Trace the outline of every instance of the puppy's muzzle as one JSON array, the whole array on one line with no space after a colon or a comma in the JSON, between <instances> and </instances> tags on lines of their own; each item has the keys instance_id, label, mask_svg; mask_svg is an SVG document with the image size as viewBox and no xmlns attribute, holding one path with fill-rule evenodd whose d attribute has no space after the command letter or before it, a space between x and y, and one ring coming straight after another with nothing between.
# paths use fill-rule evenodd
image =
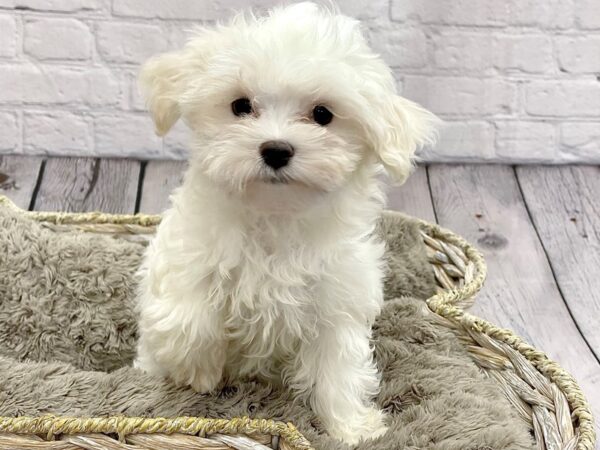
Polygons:
<instances>
[{"instance_id":1,"label":"puppy's muzzle","mask_svg":"<svg viewBox=\"0 0 600 450\"><path fill-rule=\"evenodd\" d=\"M294 154L294 148L289 142L280 140L273 140L264 142L260 146L260 153L265 164L275 170L277 170L287 165L293 156Z\"/></svg>"}]
</instances>

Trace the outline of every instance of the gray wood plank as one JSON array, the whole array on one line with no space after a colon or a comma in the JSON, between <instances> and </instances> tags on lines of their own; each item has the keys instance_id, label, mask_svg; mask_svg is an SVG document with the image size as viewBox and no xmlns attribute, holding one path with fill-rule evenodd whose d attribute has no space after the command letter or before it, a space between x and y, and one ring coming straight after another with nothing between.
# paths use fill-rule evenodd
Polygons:
<instances>
[{"instance_id":1,"label":"gray wood plank","mask_svg":"<svg viewBox=\"0 0 600 450\"><path fill-rule=\"evenodd\" d=\"M571 167L518 167L517 173L524 197L535 226L546 251L559 286L567 304L581 331L598 359L600 352L600 167L569 166Z\"/></svg>"},{"instance_id":2,"label":"gray wood plank","mask_svg":"<svg viewBox=\"0 0 600 450\"><path fill-rule=\"evenodd\" d=\"M39 157L32 157L9 155L0 155L0 195L5 195L14 203L21 208L28 209L30 205L41 170L43 158Z\"/></svg>"},{"instance_id":3,"label":"gray wood plank","mask_svg":"<svg viewBox=\"0 0 600 450\"><path fill-rule=\"evenodd\" d=\"M133 213L135 209L138 185L141 167L141 162L119 159L66 158L54 158L47 161L34 206L35 210L78 212L93 211L101 211L111 213Z\"/></svg>"},{"instance_id":4,"label":"gray wood plank","mask_svg":"<svg viewBox=\"0 0 600 450\"><path fill-rule=\"evenodd\" d=\"M429 176L436 213L440 224L457 232L474 244L483 252L488 265L489 275L482 293L479 297L473 312L497 324L514 330L532 344L547 353L575 376L598 414L600 410L600 366L575 325L560 294L541 244L530 220L512 168L505 166L431 166Z\"/></svg>"},{"instance_id":5,"label":"gray wood plank","mask_svg":"<svg viewBox=\"0 0 600 450\"><path fill-rule=\"evenodd\" d=\"M388 203L386 207L435 223L435 216L427 178L427 170L425 166L419 166L413 174L409 178L405 184L401 186L388 186Z\"/></svg>"},{"instance_id":6,"label":"gray wood plank","mask_svg":"<svg viewBox=\"0 0 600 450\"><path fill-rule=\"evenodd\" d=\"M169 207L170 203L169 197L173 190L182 184L184 173L187 167L187 163L183 161L149 161L146 166L139 205L139 211L143 213L152 214L157 214L161 213Z\"/></svg>"}]
</instances>

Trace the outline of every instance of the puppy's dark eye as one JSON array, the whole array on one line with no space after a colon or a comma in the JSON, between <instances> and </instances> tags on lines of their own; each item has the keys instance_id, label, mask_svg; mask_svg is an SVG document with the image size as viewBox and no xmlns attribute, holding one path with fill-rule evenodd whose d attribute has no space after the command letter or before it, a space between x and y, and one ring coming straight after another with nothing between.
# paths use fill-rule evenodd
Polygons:
<instances>
[{"instance_id":1,"label":"puppy's dark eye","mask_svg":"<svg viewBox=\"0 0 600 450\"><path fill-rule=\"evenodd\" d=\"M317 105L313 110L312 115L313 113L313 118L316 123L323 126L328 124L333 120L333 115L325 106L321 105Z\"/></svg>"},{"instance_id":2,"label":"puppy's dark eye","mask_svg":"<svg viewBox=\"0 0 600 450\"><path fill-rule=\"evenodd\" d=\"M234 100L231 104L232 111L235 116L240 116L252 113L252 105L249 99L244 97Z\"/></svg>"}]
</instances>

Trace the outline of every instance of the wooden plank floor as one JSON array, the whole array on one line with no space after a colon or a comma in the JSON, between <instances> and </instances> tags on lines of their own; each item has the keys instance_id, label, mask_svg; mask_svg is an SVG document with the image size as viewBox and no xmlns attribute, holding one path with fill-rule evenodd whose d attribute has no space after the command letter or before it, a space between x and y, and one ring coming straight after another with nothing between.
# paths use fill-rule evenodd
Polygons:
<instances>
[{"instance_id":1,"label":"wooden plank floor","mask_svg":"<svg viewBox=\"0 0 600 450\"><path fill-rule=\"evenodd\" d=\"M389 207L442 225L462 235L483 251L489 267L488 279L473 312L502 326L510 328L558 361L576 377L592 404L597 418L600 414L600 167L521 167L474 165L435 165L419 168L404 186L389 190ZM186 164L181 162L143 162L127 160L100 160L76 158L45 159L4 155L0 160L0 193L13 199L20 207L38 210L88 211L96 209L117 213L159 213L168 206L169 193L180 184Z\"/></svg>"},{"instance_id":2,"label":"wooden plank floor","mask_svg":"<svg viewBox=\"0 0 600 450\"><path fill-rule=\"evenodd\" d=\"M571 315L558 287L548 260L530 217L513 168L506 166L433 166L428 169L431 191L438 222L443 226L458 232L482 251L487 262L489 275L484 288L472 312L497 324L514 330L526 340L544 351L576 377L592 403L597 409L600 405L600 364L580 331L577 323ZM600 226L600 215L595 219ZM594 276L591 270L587 276Z\"/></svg>"}]
</instances>

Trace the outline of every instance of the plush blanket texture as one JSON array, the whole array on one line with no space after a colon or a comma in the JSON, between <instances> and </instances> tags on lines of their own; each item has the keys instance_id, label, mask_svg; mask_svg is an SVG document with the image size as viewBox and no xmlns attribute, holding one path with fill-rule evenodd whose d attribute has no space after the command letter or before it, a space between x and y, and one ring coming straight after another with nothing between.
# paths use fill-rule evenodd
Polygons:
<instances>
[{"instance_id":1,"label":"plush blanket texture","mask_svg":"<svg viewBox=\"0 0 600 450\"><path fill-rule=\"evenodd\" d=\"M130 367L135 348L136 330L134 311L135 271L141 260L143 245L109 237L79 233L58 234L0 204L0 416L35 415L51 413L78 416L130 415L137 416L175 416L184 415L216 417L252 416L293 422L318 449L345 449L349 448L324 434L318 420L309 409L293 399L285 389L247 380L223 387L215 395L200 395L189 389L176 387L168 381L146 375ZM495 384L486 378L470 359L455 337L433 322L423 300L433 293L434 279L426 260L417 225L409 220L384 220L379 229L387 241L390 274L386 284L387 303L374 328L376 357L383 372L382 389L377 401L390 415L390 431L378 440L362 443L358 449L532 449L532 442L528 430L514 414Z\"/></svg>"}]
</instances>

